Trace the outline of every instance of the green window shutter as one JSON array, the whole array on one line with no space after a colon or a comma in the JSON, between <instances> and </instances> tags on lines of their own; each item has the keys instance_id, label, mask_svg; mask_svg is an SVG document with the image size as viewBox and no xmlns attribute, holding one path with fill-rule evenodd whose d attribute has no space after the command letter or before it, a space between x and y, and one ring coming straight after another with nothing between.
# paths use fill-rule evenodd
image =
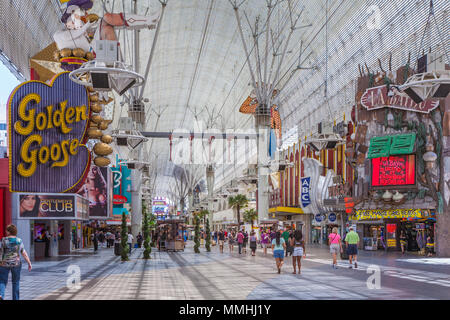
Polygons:
<instances>
[{"instance_id":1,"label":"green window shutter","mask_svg":"<svg viewBox=\"0 0 450 320\"><path fill-rule=\"evenodd\" d=\"M372 158L385 157L389 156L389 153L391 145L392 136L385 136L381 137L374 137L370 140L370 144L367 158L372 159Z\"/></svg>"},{"instance_id":2,"label":"green window shutter","mask_svg":"<svg viewBox=\"0 0 450 320\"><path fill-rule=\"evenodd\" d=\"M411 133L409 134L404 134L392 136L392 142L390 150L390 154L392 155L409 154L413 153L416 137L416 133Z\"/></svg>"}]
</instances>

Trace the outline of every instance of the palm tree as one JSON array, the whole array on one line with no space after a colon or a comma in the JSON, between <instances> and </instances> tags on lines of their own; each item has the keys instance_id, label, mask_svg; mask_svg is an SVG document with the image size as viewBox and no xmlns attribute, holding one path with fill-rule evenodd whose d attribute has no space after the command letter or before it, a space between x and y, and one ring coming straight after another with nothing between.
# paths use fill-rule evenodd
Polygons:
<instances>
[{"instance_id":1,"label":"palm tree","mask_svg":"<svg viewBox=\"0 0 450 320\"><path fill-rule=\"evenodd\" d=\"M258 218L258 215L255 209L251 208L253 209L251 209L244 211L244 215L243 216L245 222L250 222L253 230L254 221Z\"/></svg>"},{"instance_id":2,"label":"palm tree","mask_svg":"<svg viewBox=\"0 0 450 320\"><path fill-rule=\"evenodd\" d=\"M229 197L228 200L229 206L237 211L237 215L238 227L240 228L241 223L240 218L240 209L247 206L248 204L248 200L246 196L242 194L237 194L239 195Z\"/></svg>"}]
</instances>

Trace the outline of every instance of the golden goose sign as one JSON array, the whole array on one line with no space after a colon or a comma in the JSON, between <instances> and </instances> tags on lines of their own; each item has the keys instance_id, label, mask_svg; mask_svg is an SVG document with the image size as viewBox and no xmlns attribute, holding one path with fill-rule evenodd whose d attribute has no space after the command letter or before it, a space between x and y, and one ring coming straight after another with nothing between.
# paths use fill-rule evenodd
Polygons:
<instances>
[{"instance_id":1,"label":"golden goose sign","mask_svg":"<svg viewBox=\"0 0 450 320\"><path fill-rule=\"evenodd\" d=\"M86 88L71 81L68 76L68 72L59 73L49 84L38 81L32 81L24 82L14 89L8 101L10 192L46 192L55 193L76 191L81 185L88 170L90 162L90 152L84 144L87 139L86 135L90 110L89 103L89 96Z\"/></svg>"}]
</instances>

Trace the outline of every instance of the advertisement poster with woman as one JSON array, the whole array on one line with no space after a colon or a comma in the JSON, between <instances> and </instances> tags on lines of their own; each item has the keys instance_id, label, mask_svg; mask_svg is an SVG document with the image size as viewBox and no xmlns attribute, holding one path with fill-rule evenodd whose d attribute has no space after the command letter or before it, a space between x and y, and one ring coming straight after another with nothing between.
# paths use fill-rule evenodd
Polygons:
<instances>
[{"instance_id":1,"label":"advertisement poster with woman","mask_svg":"<svg viewBox=\"0 0 450 320\"><path fill-rule=\"evenodd\" d=\"M71 219L75 218L75 197L70 195L48 194L19 194L19 218L48 219L48 218Z\"/></svg>"},{"instance_id":2,"label":"advertisement poster with woman","mask_svg":"<svg viewBox=\"0 0 450 320\"><path fill-rule=\"evenodd\" d=\"M112 173L107 167L103 167L91 166L84 185L79 189L78 194L89 200L89 217L97 219L108 218L112 209L112 201L110 198L112 194L112 186L110 182Z\"/></svg>"}]
</instances>

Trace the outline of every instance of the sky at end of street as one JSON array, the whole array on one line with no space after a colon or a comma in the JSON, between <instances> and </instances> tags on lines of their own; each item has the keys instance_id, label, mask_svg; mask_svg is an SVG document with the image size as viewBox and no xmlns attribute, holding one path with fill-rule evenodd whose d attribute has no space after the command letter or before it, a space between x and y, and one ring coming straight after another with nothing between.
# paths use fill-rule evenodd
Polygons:
<instances>
[{"instance_id":1,"label":"sky at end of street","mask_svg":"<svg viewBox=\"0 0 450 320\"><path fill-rule=\"evenodd\" d=\"M20 82L6 67L3 63L0 62L0 122L6 122L7 117L6 112L6 104L10 94L13 90Z\"/></svg>"}]
</instances>

